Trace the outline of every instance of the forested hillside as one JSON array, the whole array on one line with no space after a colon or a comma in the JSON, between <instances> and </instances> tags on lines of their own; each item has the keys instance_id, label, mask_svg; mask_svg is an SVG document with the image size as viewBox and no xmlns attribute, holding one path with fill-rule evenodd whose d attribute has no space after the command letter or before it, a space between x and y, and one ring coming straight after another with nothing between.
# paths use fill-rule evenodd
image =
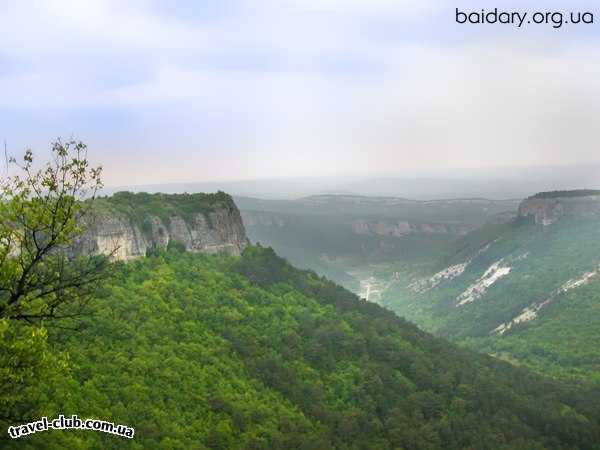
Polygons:
<instances>
[{"instance_id":1,"label":"forested hillside","mask_svg":"<svg viewBox=\"0 0 600 450\"><path fill-rule=\"evenodd\" d=\"M0 187L0 450L600 450L600 181L599 122L600 65L593 56L600 47L597 1L297 0L0 0L0 123L2 152Z\"/></svg>"},{"instance_id":2,"label":"forested hillside","mask_svg":"<svg viewBox=\"0 0 600 450\"><path fill-rule=\"evenodd\" d=\"M40 381L41 407L30 415L77 414L81 417L96 417L136 427L133 441L100 433L78 431L38 433L31 438L4 443L10 448L117 448L157 449L168 448L327 449L332 448L430 450L475 449L479 450L594 449L600 440L600 392L574 389L486 356L464 351L422 331L375 304L361 301L353 294L311 273L296 270L268 249L249 246L241 258L184 253L174 249L127 263L117 263L116 273L95 301L88 317L50 328L50 340L58 350L68 353L71 369L60 383Z\"/></svg>"},{"instance_id":3,"label":"forested hillside","mask_svg":"<svg viewBox=\"0 0 600 450\"><path fill-rule=\"evenodd\" d=\"M384 295L384 304L428 330L481 351L499 356L515 363L529 366L543 373L571 380L600 382L600 314L600 217L594 213L586 216L566 216L548 226L536 225L527 220L496 226L487 226L458 240L454 249L437 267L438 273L424 277L406 277L401 281L393 283Z\"/></svg>"}]
</instances>

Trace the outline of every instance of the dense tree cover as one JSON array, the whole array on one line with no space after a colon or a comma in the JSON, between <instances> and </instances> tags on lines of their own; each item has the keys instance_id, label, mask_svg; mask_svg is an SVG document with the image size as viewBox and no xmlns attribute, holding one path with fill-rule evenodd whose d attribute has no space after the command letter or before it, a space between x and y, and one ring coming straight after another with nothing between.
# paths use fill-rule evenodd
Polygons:
<instances>
[{"instance_id":1,"label":"dense tree cover","mask_svg":"<svg viewBox=\"0 0 600 450\"><path fill-rule=\"evenodd\" d=\"M133 426L137 430L133 441L92 432L45 432L19 442L6 442L7 448L170 448L327 449L331 448L428 450L443 449L503 450L592 449L600 440L600 398L597 391L579 391L486 356L465 351L423 332L379 306L359 300L355 295L311 272L295 270L270 249L250 246L241 258L187 254L174 249L120 266L94 307L93 314L79 322L81 331L73 334L51 328L50 337L57 350L69 353L71 370L60 383L40 381L38 408L31 415L77 414L82 417L95 417Z\"/></svg>"},{"instance_id":2,"label":"dense tree cover","mask_svg":"<svg viewBox=\"0 0 600 450\"><path fill-rule=\"evenodd\" d=\"M457 253L460 257L447 260L446 265L473 259L464 273L450 281L444 281L433 289L418 295L408 289L407 282L394 284L385 295L386 305L428 330L480 351L496 354L513 362L529 366L543 373L570 379L598 381L600 377L600 362L598 354L600 335L596 312L600 306L600 284L596 282L557 295L557 291L569 280L577 280L585 273L595 270L600 262L600 229L598 216L583 217L566 217L551 226L545 227L524 223L498 227L486 227L465 237L460 247L467 250ZM471 303L458 307L456 298L494 263L501 260L512 269L510 274L495 282L482 296ZM536 320L515 327L504 335L489 335L492 330L520 314L526 306L542 302L552 296L552 304L539 311Z\"/></svg>"},{"instance_id":3,"label":"dense tree cover","mask_svg":"<svg viewBox=\"0 0 600 450\"><path fill-rule=\"evenodd\" d=\"M570 197L579 197L596 195L600 195L600 190L584 189L578 190L561 190L542 192L538 193L528 198L545 199L551 198Z\"/></svg>"},{"instance_id":4,"label":"dense tree cover","mask_svg":"<svg viewBox=\"0 0 600 450\"><path fill-rule=\"evenodd\" d=\"M579 382L592 382L600 385L600 279L563 294L541 314L540 318L529 323L517 326L501 338L492 337L464 340L466 344L480 351L486 352L532 368L542 373Z\"/></svg>"},{"instance_id":5,"label":"dense tree cover","mask_svg":"<svg viewBox=\"0 0 600 450\"><path fill-rule=\"evenodd\" d=\"M8 424L16 424L32 417L32 413L39 410L39 406L44 403L45 395L39 388L40 379L50 383L61 383L61 378L68 375L68 360L66 355L52 349L47 340L47 330L40 326L32 326L23 322L0 319L0 423L3 429L3 435L0 439L0 448L3 440L8 437L4 434Z\"/></svg>"},{"instance_id":6,"label":"dense tree cover","mask_svg":"<svg viewBox=\"0 0 600 450\"><path fill-rule=\"evenodd\" d=\"M236 208L231 196L221 191L216 193L170 194L156 193L152 194L143 192L135 193L124 191L96 199L95 208L98 212L106 212L126 217L143 227L146 220L152 216L158 217L164 221L168 221L171 216L179 216L186 220L190 220L199 213L204 214L209 221L209 213L218 208L232 209Z\"/></svg>"}]
</instances>

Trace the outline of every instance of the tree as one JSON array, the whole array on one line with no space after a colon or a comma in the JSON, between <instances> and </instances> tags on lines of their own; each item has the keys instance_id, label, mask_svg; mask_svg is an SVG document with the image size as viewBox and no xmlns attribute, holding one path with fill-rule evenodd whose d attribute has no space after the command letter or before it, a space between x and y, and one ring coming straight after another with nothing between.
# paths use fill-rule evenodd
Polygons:
<instances>
[{"instance_id":1,"label":"tree","mask_svg":"<svg viewBox=\"0 0 600 450\"><path fill-rule=\"evenodd\" d=\"M52 160L36 171L32 151L26 151L21 164L11 157L11 169L18 174L5 177L0 183L0 376L0 422L17 422L33 417L39 412L44 396L39 387L39 380L51 381L68 374L68 366L64 355L53 352L47 341L47 334L42 322L51 319L71 317L78 315L99 282L108 274L109 257L78 254L72 247L85 231L85 224L90 222L93 201L101 185L101 168L89 168L86 147L82 142L69 141L64 143L59 140L52 144Z\"/></svg>"},{"instance_id":2,"label":"tree","mask_svg":"<svg viewBox=\"0 0 600 450\"><path fill-rule=\"evenodd\" d=\"M19 174L5 177L0 186L0 319L19 320L38 322L43 319L70 317L79 313L94 288L107 272L108 258L100 256L78 254L71 247L81 237L91 216L93 201L102 185L101 176L101 167L93 168L88 163L86 145L81 142L56 140L52 145L52 160L40 169L35 170L33 154L30 150L26 151L21 164L11 157L11 164Z\"/></svg>"}]
</instances>

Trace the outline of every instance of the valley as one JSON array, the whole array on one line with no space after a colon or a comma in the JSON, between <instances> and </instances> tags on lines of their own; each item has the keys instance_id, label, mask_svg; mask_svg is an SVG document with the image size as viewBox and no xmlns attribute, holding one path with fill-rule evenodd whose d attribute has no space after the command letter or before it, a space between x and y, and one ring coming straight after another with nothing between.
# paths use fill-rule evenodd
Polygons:
<instances>
[{"instance_id":1,"label":"valley","mask_svg":"<svg viewBox=\"0 0 600 450\"><path fill-rule=\"evenodd\" d=\"M523 201L458 200L433 202L413 202L402 199L361 198L326 196L320 199L298 199L294 220L290 212L292 202L280 203L241 201L242 213L243 217L269 217L267 221L246 223L250 239L273 247L292 262L334 279L363 298L392 310L426 330L478 351L485 352L557 377L574 381L599 382L600 378L600 328L595 323L600 293L599 266L600 262L600 198L596 191L562 191L537 194ZM321 245L320 235L335 235L335 246ZM318 253L311 251L311 242L318 242ZM326 211L343 218L334 222ZM461 221L456 220L456 209L460 209Z\"/></svg>"},{"instance_id":2,"label":"valley","mask_svg":"<svg viewBox=\"0 0 600 450\"><path fill-rule=\"evenodd\" d=\"M378 303L381 302L383 292L388 288L390 282L384 278L376 276L375 269L379 267L386 267L381 265L375 265L371 266L368 266L368 269L363 269L359 268L348 270L347 272L353 279L357 280L359 284L359 288L358 292L355 292L359 297L367 301Z\"/></svg>"},{"instance_id":3,"label":"valley","mask_svg":"<svg viewBox=\"0 0 600 450\"><path fill-rule=\"evenodd\" d=\"M600 393L593 381L597 370L597 350L587 345L597 339L598 303L579 292L598 292L597 261L591 270L583 271L598 253L592 245L566 246L572 231L593 240L598 236L595 216L558 218L552 225L539 225L533 220L514 219L505 202L461 201L424 204L385 199L342 199L342 213L326 214L335 198L303 200L306 213L240 210L228 194L149 194L124 192L94 200L90 221L69 253L55 253L51 257L110 261L110 275L92 294L85 314L62 317L59 327L36 328L32 325L0 321L1 353L35 362L25 373L8 372L22 378L17 392L9 397L12 410L40 416L49 411L107 418L136 427L135 439L124 444L111 436L79 430L70 433L28 436L26 443L10 441L5 448L136 448L371 449L460 450L591 449L600 437ZM516 274L536 283L509 303L496 290ZM285 253L307 265L319 262L313 270L297 269L265 244L274 236ZM355 221L395 223L403 232L356 229ZM558 355L552 376L582 383L566 383L517 366L528 366L540 372L549 369L548 355ZM556 263L541 280L532 273L545 258ZM561 260L576 253L578 263L556 277ZM325 270L353 287L354 293L322 276ZM553 293L542 302L533 302L550 279ZM470 221L451 222L456 208L461 208ZM413 207L412 216L403 217L401 204ZM424 329L449 337L459 345L428 333ZM515 333L530 322L538 327L522 329L531 335ZM542 341L545 354L531 347ZM377 208L385 209L384 218L376 217Z\"/></svg>"},{"instance_id":4,"label":"valley","mask_svg":"<svg viewBox=\"0 0 600 450\"><path fill-rule=\"evenodd\" d=\"M593 56L600 39L587 6L554 1L543 22L525 26L543 3L507 1L470 15L441 0L87 1L0 1L3 23L0 29L0 118L3 155L0 179L0 450L600 450L600 155L598 148L599 65ZM547 19L570 14L569 31ZM492 26L483 16L518 26ZM510 16L493 12L512 11L519 2L523 10ZM456 25L471 17L480 25Z\"/></svg>"},{"instance_id":5,"label":"valley","mask_svg":"<svg viewBox=\"0 0 600 450\"><path fill-rule=\"evenodd\" d=\"M394 267L400 264L408 263L414 268L420 267L424 270L436 261L437 256L445 252L455 240L489 221L493 223L503 223L513 218L519 202L515 200L458 199L427 201L419 201L393 197L372 197L345 195L320 195L293 200L270 200L241 197L233 197L240 208L243 220L250 240L272 246L283 256L299 267L310 268L340 283L356 292L360 292L360 278L351 273L395 272Z\"/></svg>"}]
</instances>

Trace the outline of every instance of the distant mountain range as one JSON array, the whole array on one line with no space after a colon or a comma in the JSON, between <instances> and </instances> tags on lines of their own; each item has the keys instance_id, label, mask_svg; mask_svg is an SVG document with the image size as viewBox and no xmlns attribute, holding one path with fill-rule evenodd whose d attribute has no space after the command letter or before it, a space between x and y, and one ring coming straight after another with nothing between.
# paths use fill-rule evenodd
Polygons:
<instances>
[{"instance_id":1,"label":"distant mountain range","mask_svg":"<svg viewBox=\"0 0 600 450\"><path fill-rule=\"evenodd\" d=\"M423 200L436 199L482 197L493 199L525 198L533 192L587 188L600 189L600 165L583 165L581 166L486 168L446 171L415 171L404 170L397 175L381 176L310 177L287 179L269 179L161 184L152 184L136 186L115 186L107 188L105 192L109 194L120 190L173 193L215 192L221 190L236 196L254 197L268 199L296 199L307 196L323 194L341 194L375 196L390 196Z\"/></svg>"}]
</instances>

